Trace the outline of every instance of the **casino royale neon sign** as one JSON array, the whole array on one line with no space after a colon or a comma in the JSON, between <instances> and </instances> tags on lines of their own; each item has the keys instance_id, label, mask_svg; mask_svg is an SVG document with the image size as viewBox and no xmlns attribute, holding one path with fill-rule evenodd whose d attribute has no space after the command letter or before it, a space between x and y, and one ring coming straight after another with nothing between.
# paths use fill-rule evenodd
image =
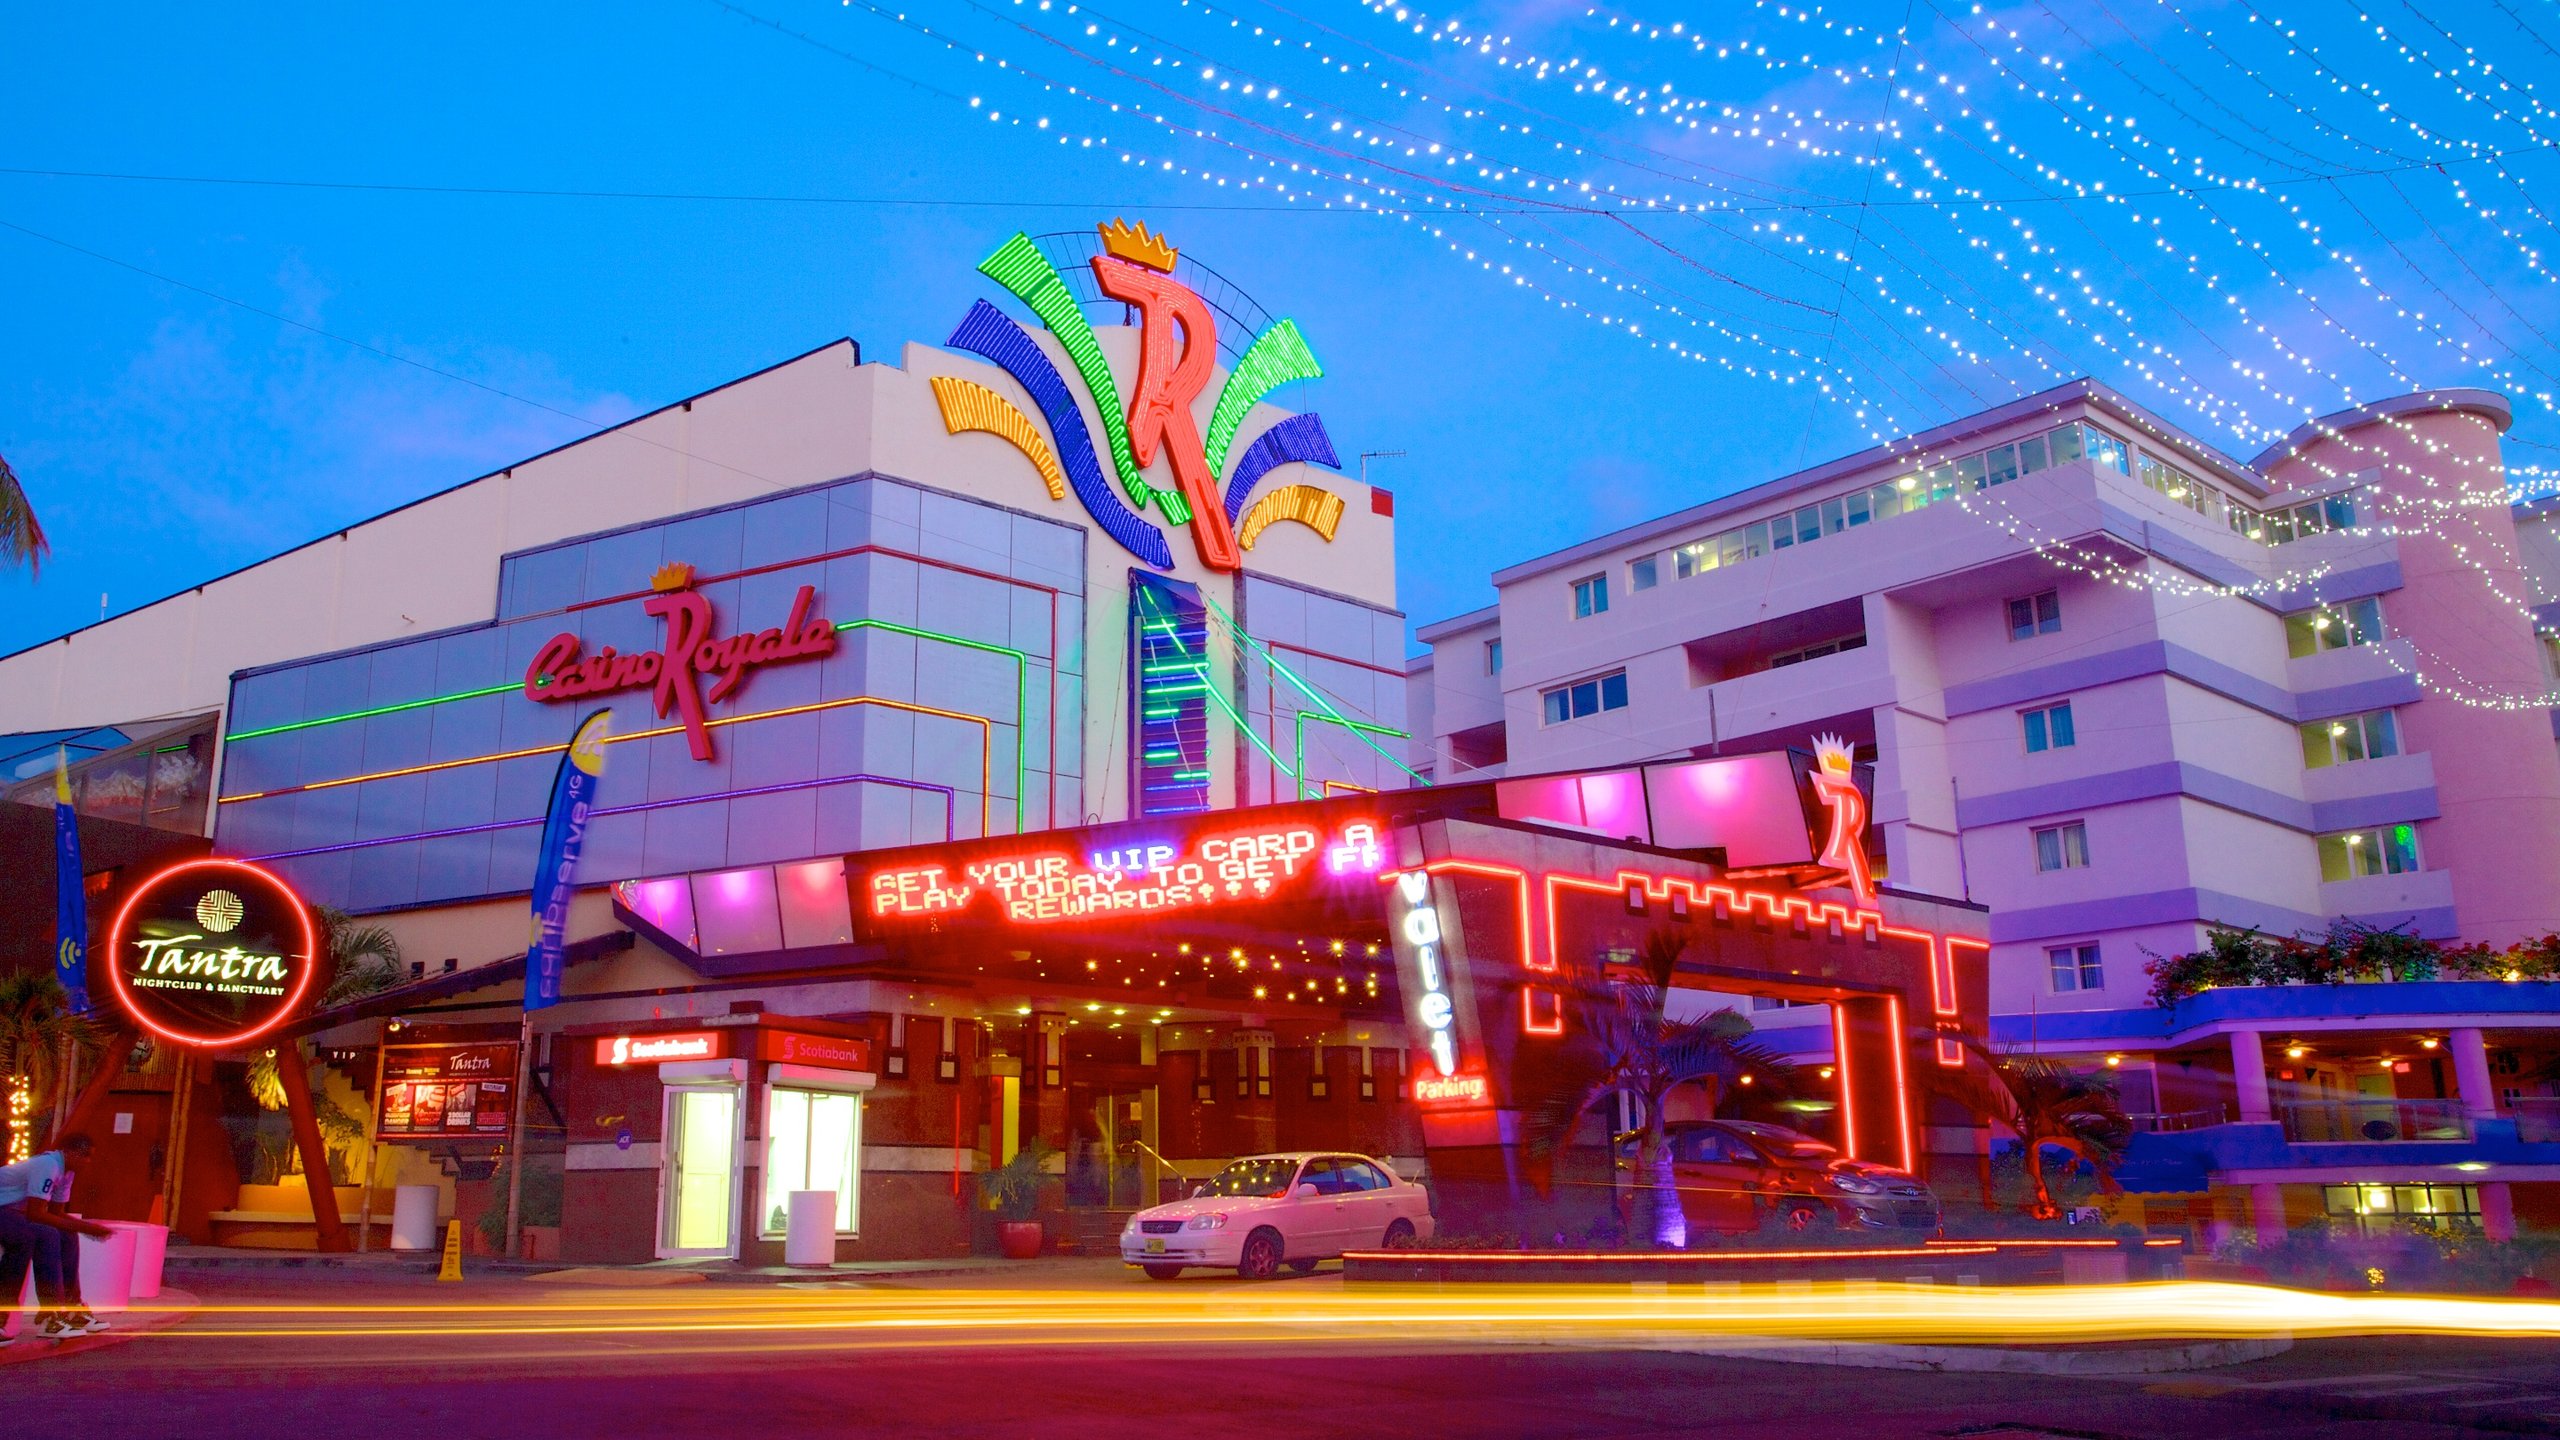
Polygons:
<instances>
[{"instance_id":1,"label":"casino royale neon sign","mask_svg":"<svg viewBox=\"0 0 2560 1440\"><path fill-rule=\"evenodd\" d=\"M582 638L565 631L545 643L524 672L523 691L533 701L552 703L646 687L654 688L654 709L659 718L678 713L694 760L714 759L706 709L736 693L751 670L762 665L822 657L836 650L836 627L823 615L812 616L816 588L802 585L782 626L722 636L710 600L695 590L691 566L671 563L652 576L653 593L642 608L665 623L665 645L658 651L619 653L609 644L591 656L582 654ZM707 694L700 685L704 676L713 677Z\"/></svg>"},{"instance_id":2,"label":"casino royale neon sign","mask_svg":"<svg viewBox=\"0 0 2560 1440\"><path fill-rule=\"evenodd\" d=\"M874 917L900 919L959 914L980 898L992 898L1009 922L1050 923L1155 914L1265 899L1312 870L1325 838L1313 826L1285 825L1206 836L1189 847L1153 842L1088 852L1081 864L1065 853L1039 852L964 862L956 872L940 863L882 869L868 877L868 904Z\"/></svg>"}]
</instances>

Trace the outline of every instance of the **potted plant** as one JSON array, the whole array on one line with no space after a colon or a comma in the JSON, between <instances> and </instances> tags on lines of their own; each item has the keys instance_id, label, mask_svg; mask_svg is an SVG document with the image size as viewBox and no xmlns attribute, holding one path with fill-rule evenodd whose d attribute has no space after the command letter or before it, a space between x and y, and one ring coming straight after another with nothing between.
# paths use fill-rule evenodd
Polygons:
<instances>
[{"instance_id":1,"label":"potted plant","mask_svg":"<svg viewBox=\"0 0 2560 1440\"><path fill-rule=\"evenodd\" d=\"M983 1206L997 1214L999 1250L1006 1258L1022 1259L1036 1258L1045 1242L1045 1229L1035 1217L1046 1162L1058 1152L1036 1139L1024 1145L1009 1161L979 1176L979 1192Z\"/></svg>"}]
</instances>

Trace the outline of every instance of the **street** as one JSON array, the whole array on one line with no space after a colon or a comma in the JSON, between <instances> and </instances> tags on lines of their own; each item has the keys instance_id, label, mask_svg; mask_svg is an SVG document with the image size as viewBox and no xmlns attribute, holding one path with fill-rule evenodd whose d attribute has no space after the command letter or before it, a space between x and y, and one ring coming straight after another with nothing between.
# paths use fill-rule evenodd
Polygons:
<instances>
[{"instance_id":1,"label":"street","mask_svg":"<svg viewBox=\"0 0 2560 1440\"><path fill-rule=\"evenodd\" d=\"M54 1416L93 1440L165 1440L177 1415L190 1438L322 1433L353 1424L383 1440L519 1436L869 1435L1129 1434L1244 1435L1801 1436L2455 1436L2491 1430L2560 1433L2560 1341L2389 1337L2315 1339L2256 1363L2173 1374L2096 1377L1850 1368L1617 1348L1561 1296L1552 1325L1486 1297L1427 1296L1446 1320L1437 1331L1400 1297L1346 1291L1332 1273L1253 1288L1214 1278L1156 1287L1096 1266L882 1282L632 1287L545 1284L508 1276L440 1286L412 1274L212 1272L185 1280L204 1308L177 1325L99 1349L0 1367L12 1415ZM1690 1300L1616 1292L1607 1302L1629 1345L1654 1344ZM1997 1313L2032 1291L1945 1297ZM1791 1290L1768 1300L1819 1312L1841 1297ZM1373 1305L1392 1322L1360 1323Z\"/></svg>"}]
</instances>

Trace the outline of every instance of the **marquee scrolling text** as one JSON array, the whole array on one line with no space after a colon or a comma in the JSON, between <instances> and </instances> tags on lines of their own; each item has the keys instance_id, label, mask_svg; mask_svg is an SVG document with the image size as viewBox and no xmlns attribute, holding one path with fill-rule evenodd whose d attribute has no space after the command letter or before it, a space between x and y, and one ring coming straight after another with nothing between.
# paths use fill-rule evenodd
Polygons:
<instances>
[{"instance_id":1,"label":"marquee scrolling text","mask_svg":"<svg viewBox=\"0 0 2560 1440\"><path fill-rule=\"evenodd\" d=\"M1082 860L1052 851L970 860L954 868L937 862L877 870L867 879L870 914L887 920L959 914L981 897L990 897L1013 923L1054 923L1153 914L1267 899L1312 870L1324 837L1311 825L1283 825L1208 835L1189 845L1142 843L1089 852Z\"/></svg>"}]
</instances>

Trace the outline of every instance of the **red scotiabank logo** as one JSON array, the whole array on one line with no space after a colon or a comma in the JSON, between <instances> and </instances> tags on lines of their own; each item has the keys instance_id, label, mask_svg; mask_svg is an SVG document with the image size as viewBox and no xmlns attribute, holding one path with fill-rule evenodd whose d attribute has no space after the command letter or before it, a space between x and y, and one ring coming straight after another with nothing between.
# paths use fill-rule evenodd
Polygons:
<instances>
[{"instance_id":1,"label":"red scotiabank logo","mask_svg":"<svg viewBox=\"0 0 2560 1440\"><path fill-rule=\"evenodd\" d=\"M770 663L824 657L836 649L836 628L824 615L812 615L815 587L800 586L783 626L720 636L711 602L694 589L691 566L671 564L657 571L644 610L665 622L665 645L659 651L620 653L608 645L591 656L582 655L582 637L566 631L546 642L526 670L522 688L529 699L550 703L652 686L657 716L679 715L693 757L704 762L714 758L705 708L735 694L752 668ZM703 676L714 677L707 693L700 686Z\"/></svg>"}]
</instances>

